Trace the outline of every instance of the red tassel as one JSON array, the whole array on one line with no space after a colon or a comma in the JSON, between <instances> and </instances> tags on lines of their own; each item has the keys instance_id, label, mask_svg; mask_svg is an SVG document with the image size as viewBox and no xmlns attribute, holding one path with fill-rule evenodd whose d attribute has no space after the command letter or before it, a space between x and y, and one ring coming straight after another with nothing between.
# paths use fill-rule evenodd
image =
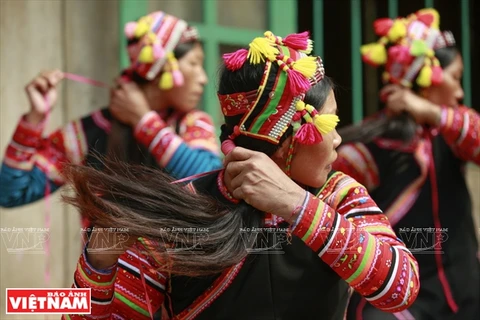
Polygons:
<instances>
[{"instance_id":1,"label":"red tassel","mask_svg":"<svg viewBox=\"0 0 480 320\"><path fill-rule=\"evenodd\" d=\"M294 122L296 122L300 121L302 116L300 112L297 111L292 118L293 123Z\"/></svg>"},{"instance_id":2,"label":"red tassel","mask_svg":"<svg viewBox=\"0 0 480 320\"><path fill-rule=\"evenodd\" d=\"M287 68L288 80L288 84L292 93L294 96L299 95L306 92L310 89L311 85L308 79L306 78L299 72L289 68L288 70Z\"/></svg>"},{"instance_id":3,"label":"red tassel","mask_svg":"<svg viewBox=\"0 0 480 320\"><path fill-rule=\"evenodd\" d=\"M301 33L293 34L286 36L283 40L284 45L292 49L297 50L308 50L309 48L310 41L309 37L309 33L310 32L306 31Z\"/></svg>"},{"instance_id":4,"label":"red tassel","mask_svg":"<svg viewBox=\"0 0 480 320\"><path fill-rule=\"evenodd\" d=\"M389 18L382 18L375 20L373 24L374 28L376 34L381 37L386 36L393 25L393 20Z\"/></svg>"},{"instance_id":5,"label":"red tassel","mask_svg":"<svg viewBox=\"0 0 480 320\"><path fill-rule=\"evenodd\" d=\"M430 13L424 13L422 14L417 14L417 20L424 23L427 27L430 27L434 20L434 16Z\"/></svg>"},{"instance_id":6,"label":"red tassel","mask_svg":"<svg viewBox=\"0 0 480 320\"><path fill-rule=\"evenodd\" d=\"M301 126L296 133L295 138L299 143L306 145L311 145L319 143L323 141L321 134L317 129L313 123L306 123Z\"/></svg>"},{"instance_id":7,"label":"red tassel","mask_svg":"<svg viewBox=\"0 0 480 320\"><path fill-rule=\"evenodd\" d=\"M245 49L241 49L232 53L224 54L223 57L224 62L228 70L232 71L236 71L240 69L243 65L247 59L248 52L249 51Z\"/></svg>"},{"instance_id":8,"label":"red tassel","mask_svg":"<svg viewBox=\"0 0 480 320\"><path fill-rule=\"evenodd\" d=\"M433 66L432 69L432 75L431 82L432 80L432 85L438 85L442 83L443 79L443 71L441 67L439 66Z\"/></svg>"}]
</instances>

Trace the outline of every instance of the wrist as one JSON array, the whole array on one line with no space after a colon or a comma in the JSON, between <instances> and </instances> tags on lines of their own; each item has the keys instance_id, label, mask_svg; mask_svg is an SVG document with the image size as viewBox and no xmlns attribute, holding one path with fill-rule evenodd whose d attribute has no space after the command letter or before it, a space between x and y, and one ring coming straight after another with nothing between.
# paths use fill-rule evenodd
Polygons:
<instances>
[{"instance_id":1,"label":"wrist","mask_svg":"<svg viewBox=\"0 0 480 320\"><path fill-rule=\"evenodd\" d=\"M31 111L25 115L25 119L28 123L33 125L37 125L41 123L45 120L46 115L35 111Z\"/></svg>"},{"instance_id":2,"label":"wrist","mask_svg":"<svg viewBox=\"0 0 480 320\"><path fill-rule=\"evenodd\" d=\"M282 201L282 204L279 209L275 214L283 218L286 222L292 223L296 218L298 214L302 210L307 193L307 192L299 187L298 189L291 193L290 193L288 197L281 197L287 201Z\"/></svg>"},{"instance_id":3,"label":"wrist","mask_svg":"<svg viewBox=\"0 0 480 320\"><path fill-rule=\"evenodd\" d=\"M442 108L436 104L430 103L427 107L429 111L428 113L427 120L426 122L430 125L434 127L438 127L441 124Z\"/></svg>"},{"instance_id":4,"label":"wrist","mask_svg":"<svg viewBox=\"0 0 480 320\"><path fill-rule=\"evenodd\" d=\"M138 125L142 120L145 116L145 115L149 113L149 110L145 110L147 111L142 111L134 115L136 116L132 117L130 124L133 127L131 128L136 128Z\"/></svg>"}]
</instances>

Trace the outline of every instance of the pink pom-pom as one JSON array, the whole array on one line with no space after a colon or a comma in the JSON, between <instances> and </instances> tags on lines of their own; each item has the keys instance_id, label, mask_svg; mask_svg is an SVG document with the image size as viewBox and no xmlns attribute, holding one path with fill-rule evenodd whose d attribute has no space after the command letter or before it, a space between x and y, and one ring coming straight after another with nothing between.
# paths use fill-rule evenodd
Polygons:
<instances>
[{"instance_id":1,"label":"pink pom-pom","mask_svg":"<svg viewBox=\"0 0 480 320\"><path fill-rule=\"evenodd\" d=\"M306 123L301 126L296 133L295 138L299 143L306 145L311 145L316 144L323 141L321 134L317 129L313 123Z\"/></svg>"},{"instance_id":2,"label":"pink pom-pom","mask_svg":"<svg viewBox=\"0 0 480 320\"><path fill-rule=\"evenodd\" d=\"M135 34L136 26L137 28L137 23L135 22L130 22L126 24L124 28L124 32L128 40L129 39L133 39Z\"/></svg>"},{"instance_id":3,"label":"pink pom-pom","mask_svg":"<svg viewBox=\"0 0 480 320\"><path fill-rule=\"evenodd\" d=\"M224 54L223 57L224 62L228 70L232 71L236 71L240 69L243 65L247 59L248 54L248 50L244 49L240 49L232 53Z\"/></svg>"},{"instance_id":4,"label":"pink pom-pom","mask_svg":"<svg viewBox=\"0 0 480 320\"><path fill-rule=\"evenodd\" d=\"M153 51L154 59L157 60L163 57L165 53L163 48L162 47L159 43L155 43L153 46Z\"/></svg>"},{"instance_id":5,"label":"pink pom-pom","mask_svg":"<svg viewBox=\"0 0 480 320\"><path fill-rule=\"evenodd\" d=\"M296 71L292 69L287 69L288 79L288 84L291 91L294 96L299 95L305 93L310 89L311 85L308 79L304 77L301 73Z\"/></svg>"},{"instance_id":6,"label":"pink pom-pom","mask_svg":"<svg viewBox=\"0 0 480 320\"><path fill-rule=\"evenodd\" d=\"M175 87L179 87L183 85L184 83L184 79L183 75L180 70L174 70L172 73L174 85Z\"/></svg>"},{"instance_id":7,"label":"pink pom-pom","mask_svg":"<svg viewBox=\"0 0 480 320\"><path fill-rule=\"evenodd\" d=\"M442 83L443 79L443 71L441 67L439 66L435 66L433 67L432 68L432 78L431 76L432 85L438 85Z\"/></svg>"},{"instance_id":8,"label":"pink pom-pom","mask_svg":"<svg viewBox=\"0 0 480 320\"><path fill-rule=\"evenodd\" d=\"M221 145L221 149L223 153L225 156L229 154L236 146L234 142L230 139L226 139L228 140L223 141Z\"/></svg>"},{"instance_id":9,"label":"pink pom-pom","mask_svg":"<svg viewBox=\"0 0 480 320\"><path fill-rule=\"evenodd\" d=\"M293 34L286 36L283 40L284 45L292 49L297 50L307 50L309 47L309 33L310 32L306 31L305 32Z\"/></svg>"},{"instance_id":10,"label":"pink pom-pom","mask_svg":"<svg viewBox=\"0 0 480 320\"><path fill-rule=\"evenodd\" d=\"M412 59L412 57L410 53L410 49L408 47L400 45L395 45L397 46L393 46L388 49L388 55L391 60L397 62L401 64L405 64L410 62Z\"/></svg>"}]
</instances>

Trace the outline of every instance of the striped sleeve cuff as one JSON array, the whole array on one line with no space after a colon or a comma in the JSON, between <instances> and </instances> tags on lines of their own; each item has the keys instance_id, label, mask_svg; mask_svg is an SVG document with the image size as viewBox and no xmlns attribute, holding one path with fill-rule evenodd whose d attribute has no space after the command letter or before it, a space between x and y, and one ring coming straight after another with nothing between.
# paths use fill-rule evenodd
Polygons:
<instances>
[{"instance_id":1,"label":"striped sleeve cuff","mask_svg":"<svg viewBox=\"0 0 480 320\"><path fill-rule=\"evenodd\" d=\"M166 127L165 123L158 114L156 111L151 111L144 115L137 125L134 130L134 135L138 142L142 143L145 147L150 148L153 141L157 135L162 129Z\"/></svg>"},{"instance_id":2,"label":"striped sleeve cuff","mask_svg":"<svg viewBox=\"0 0 480 320\"><path fill-rule=\"evenodd\" d=\"M298 216L292 228L293 234L302 239L313 251L318 252L322 250L322 249L328 241L333 230L338 214L321 200L320 199L309 194L306 200L307 200L306 204Z\"/></svg>"},{"instance_id":3,"label":"striped sleeve cuff","mask_svg":"<svg viewBox=\"0 0 480 320\"><path fill-rule=\"evenodd\" d=\"M91 266L87 259L86 245L77 265L74 278L76 287L85 288L91 288L92 294L92 302L95 301L100 304L110 303L114 295L114 285L117 273L117 264L107 269L102 270L98 270Z\"/></svg>"},{"instance_id":4,"label":"striped sleeve cuff","mask_svg":"<svg viewBox=\"0 0 480 320\"><path fill-rule=\"evenodd\" d=\"M13 136L13 142L18 145L28 148L36 148L40 146L41 142L42 133L44 129L45 125L45 120L37 125L33 125L26 120L26 115L24 115L19 122Z\"/></svg>"}]
</instances>

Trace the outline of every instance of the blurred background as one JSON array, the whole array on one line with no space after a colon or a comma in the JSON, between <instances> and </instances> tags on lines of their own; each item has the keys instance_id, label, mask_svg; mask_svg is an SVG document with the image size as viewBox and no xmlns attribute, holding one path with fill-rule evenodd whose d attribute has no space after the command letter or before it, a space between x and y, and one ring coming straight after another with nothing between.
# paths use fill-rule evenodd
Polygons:
<instances>
[{"instance_id":1,"label":"blurred background","mask_svg":"<svg viewBox=\"0 0 480 320\"><path fill-rule=\"evenodd\" d=\"M378 70L362 65L359 50L361 44L376 40L371 24L377 17L406 15L424 7L435 7L441 15L440 28L453 31L465 63L464 85L466 105L480 110L480 83L475 76L479 70L479 47L480 21L472 18L480 16L480 2L471 0L425 0L407 1L385 0L133 0L0 0L0 152L3 154L19 119L30 108L23 87L40 71L54 68L111 83L127 62L123 34L123 25L151 11L162 10L182 18L198 27L203 40L206 57L205 67L210 79L202 107L213 116L218 127L222 120L215 93L217 71L222 54L244 46L252 39L268 29L281 36L294 32L310 30L315 42L315 53L323 57L327 74L335 80L339 87L337 98L342 126L359 120L379 109L377 94L380 84ZM5 316L5 288L69 287L81 247L79 220L76 211L61 204L58 191L49 202L42 201L16 209L0 209L1 246L0 251L0 319L24 319L25 316ZM61 94L46 133L70 120L76 119L108 104L108 90L65 80L60 89ZM470 164L467 173L474 202L476 222L480 215L480 169ZM36 228L34 232L17 232L12 228ZM48 225L46 210L50 210L51 220L48 230L41 230ZM50 240L49 248L44 245L46 237Z\"/></svg>"}]
</instances>

